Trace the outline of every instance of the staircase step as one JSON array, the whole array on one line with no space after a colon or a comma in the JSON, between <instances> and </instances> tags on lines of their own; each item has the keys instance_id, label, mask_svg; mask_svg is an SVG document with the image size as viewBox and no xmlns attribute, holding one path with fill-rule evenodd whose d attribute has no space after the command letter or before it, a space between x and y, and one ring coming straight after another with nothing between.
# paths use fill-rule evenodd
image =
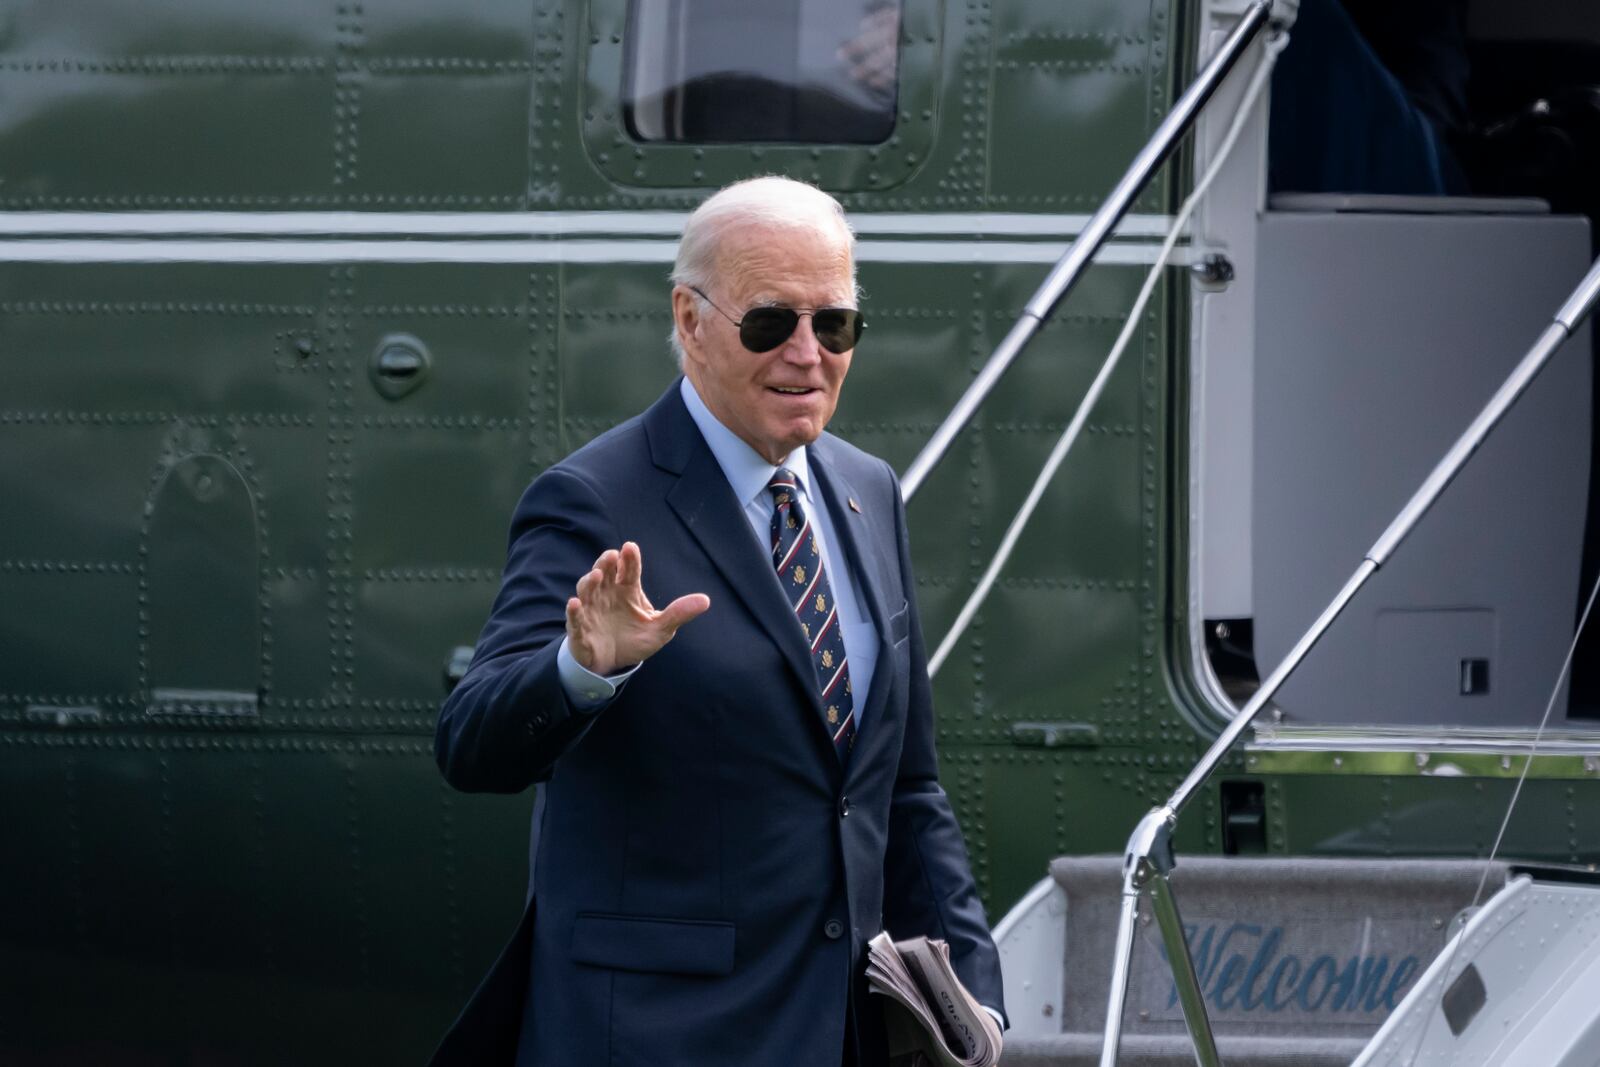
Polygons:
<instances>
[{"instance_id":1,"label":"staircase step","mask_svg":"<svg viewBox=\"0 0 1600 1067\"><path fill-rule=\"evenodd\" d=\"M1218 1038L1218 1053L1226 1067L1348 1067L1367 1042L1358 1038L1325 1038L1291 1039L1243 1036ZM1063 1034L1052 1037L1007 1038L1001 1067L1098 1067L1102 1038L1097 1034ZM1118 1067L1193 1067L1195 1059L1188 1037L1130 1035L1123 1038L1118 1059Z\"/></svg>"},{"instance_id":2,"label":"staircase step","mask_svg":"<svg viewBox=\"0 0 1600 1067\"><path fill-rule=\"evenodd\" d=\"M1259 857L1183 857L1171 879L1214 1031L1226 1063L1318 1066L1349 1063L1443 948L1457 915L1482 887L1485 900L1508 881L1508 864L1455 860L1398 860ZM1121 884L1121 856L1062 857L1051 864L1050 877L998 928L1013 1030L1008 1036L1006 1064L1062 1066L1097 1062L1111 973ZM1147 899L1141 901L1120 1063L1161 1065L1193 1062L1169 967Z\"/></svg>"}]
</instances>

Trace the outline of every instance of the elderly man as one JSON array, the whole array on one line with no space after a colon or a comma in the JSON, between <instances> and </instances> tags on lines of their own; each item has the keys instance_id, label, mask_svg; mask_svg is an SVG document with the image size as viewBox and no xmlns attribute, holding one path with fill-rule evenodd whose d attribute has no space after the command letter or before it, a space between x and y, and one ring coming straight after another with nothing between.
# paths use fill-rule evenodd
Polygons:
<instances>
[{"instance_id":1,"label":"elderly man","mask_svg":"<svg viewBox=\"0 0 1600 1067\"><path fill-rule=\"evenodd\" d=\"M764 177L723 189L689 217L673 275L674 343L684 375L654 406L546 470L525 493L513 519L503 583L468 672L442 708L435 747L444 776L459 789L515 792L542 781L530 901L516 936L438 1053L438 1061L574 1067L831 1067L884 1061L881 1006L865 994L864 944L885 927L897 938L924 934L948 940L957 972L981 1003L1001 1009L999 965L949 803L938 782L925 658L897 481L887 464L825 434L862 328L854 280L853 239L838 203L810 185Z\"/></svg>"}]
</instances>

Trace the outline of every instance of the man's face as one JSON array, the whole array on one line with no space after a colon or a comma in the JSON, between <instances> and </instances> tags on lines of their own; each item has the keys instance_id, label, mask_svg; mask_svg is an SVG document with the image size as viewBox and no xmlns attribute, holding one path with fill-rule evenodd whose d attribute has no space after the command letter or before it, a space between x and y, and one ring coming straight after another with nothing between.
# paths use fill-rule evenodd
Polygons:
<instances>
[{"instance_id":1,"label":"man's face","mask_svg":"<svg viewBox=\"0 0 1600 1067\"><path fill-rule=\"evenodd\" d=\"M679 285L672 294L676 324L685 352L684 371L714 416L770 462L778 463L794 449L818 439L832 415L853 353L834 354L819 346L809 316L802 316L793 334L779 347L764 353L750 352L740 341L738 327L717 309L738 320L751 308L764 305L804 309L854 306L850 253L844 234L837 229L799 230L748 224L730 229L723 237L715 276L705 292L716 308L702 308L692 292Z\"/></svg>"}]
</instances>

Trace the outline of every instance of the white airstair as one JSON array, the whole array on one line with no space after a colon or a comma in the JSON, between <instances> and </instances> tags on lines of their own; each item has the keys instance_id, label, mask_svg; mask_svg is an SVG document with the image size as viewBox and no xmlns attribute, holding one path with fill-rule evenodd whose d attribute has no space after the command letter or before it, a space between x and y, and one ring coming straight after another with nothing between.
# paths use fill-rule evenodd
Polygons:
<instances>
[{"instance_id":1,"label":"white airstair","mask_svg":"<svg viewBox=\"0 0 1600 1067\"><path fill-rule=\"evenodd\" d=\"M1221 1059L1229 1067L1367 1067L1504 1065L1565 1067L1600 1063L1600 878L1583 885L1548 874L1514 874L1510 864L1475 861L1186 857L1171 875ZM1058 858L1050 872L996 927L1011 1022L1003 1063L1008 1067L1077 1067L1099 1063L1121 886L1121 856ZM1196 1062L1156 923L1142 901L1119 1062L1130 1067L1176 1067ZM1463 922L1482 881L1486 904Z\"/></svg>"}]
</instances>

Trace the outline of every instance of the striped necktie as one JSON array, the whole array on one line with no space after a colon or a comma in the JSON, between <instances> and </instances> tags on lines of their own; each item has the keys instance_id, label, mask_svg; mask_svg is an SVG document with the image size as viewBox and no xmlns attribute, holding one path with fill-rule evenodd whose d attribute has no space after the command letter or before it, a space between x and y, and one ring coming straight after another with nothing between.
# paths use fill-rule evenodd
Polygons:
<instances>
[{"instance_id":1,"label":"striped necktie","mask_svg":"<svg viewBox=\"0 0 1600 1067\"><path fill-rule=\"evenodd\" d=\"M772 522L772 551L775 568L809 645L828 728L841 763L847 758L856 734L850 678L837 609L811 521L801 506L795 474L786 468L779 468L767 485L775 500Z\"/></svg>"}]
</instances>

